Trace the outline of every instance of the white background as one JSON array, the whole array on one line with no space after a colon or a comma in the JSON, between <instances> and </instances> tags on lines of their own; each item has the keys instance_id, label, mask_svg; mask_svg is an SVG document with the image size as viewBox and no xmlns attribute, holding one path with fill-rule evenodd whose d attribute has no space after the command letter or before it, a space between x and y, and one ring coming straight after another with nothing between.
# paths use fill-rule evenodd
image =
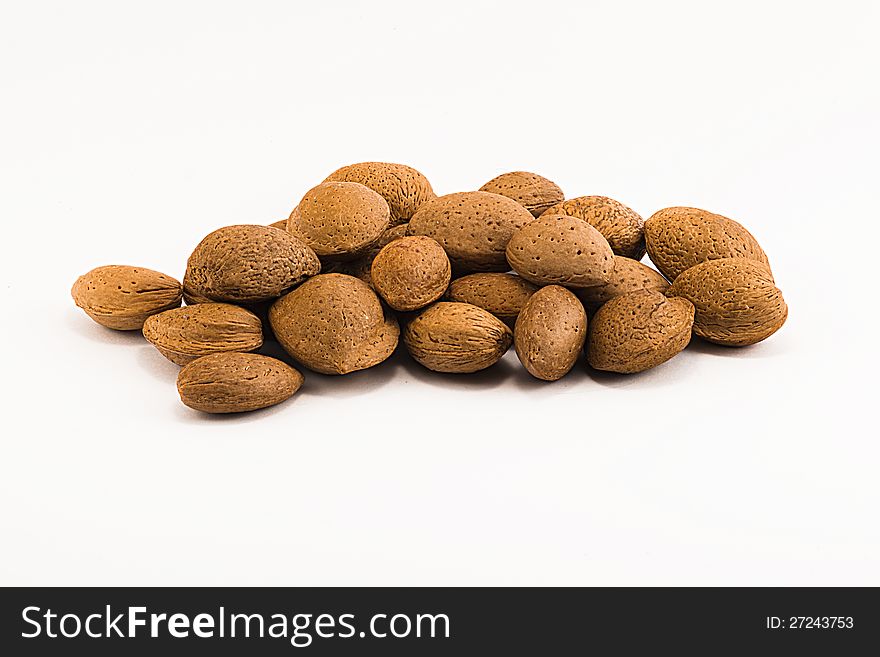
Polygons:
<instances>
[{"instance_id":1,"label":"white background","mask_svg":"<svg viewBox=\"0 0 880 657\"><path fill-rule=\"evenodd\" d=\"M0 583L125 585L568 584L880 584L880 552L877 408L877 289L880 15L875 2L684 3L478 2L461 3L123 2L4 3L0 20L0 168L3 425L0 460ZM135 334L104 331L74 306L68 292L77 275L111 262L149 267L180 277L191 248L213 228L235 223L268 223L286 216L304 192L340 165L366 160L404 162L423 170L439 194L474 189L504 170L534 170L558 182L569 197L594 193L616 197L644 215L678 203L703 207L743 221L765 247L790 307L790 320L778 334L751 349L729 350L696 343L674 361L637 377L600 376L581 367L552 385L529 379L512 352L494 369L468 378L432 374L401 355L373 370L335 379L306 372L306 384L293 401L240 417L205 417L180 405L174 385L177 370Z\"/></svg>"}]
</instances>

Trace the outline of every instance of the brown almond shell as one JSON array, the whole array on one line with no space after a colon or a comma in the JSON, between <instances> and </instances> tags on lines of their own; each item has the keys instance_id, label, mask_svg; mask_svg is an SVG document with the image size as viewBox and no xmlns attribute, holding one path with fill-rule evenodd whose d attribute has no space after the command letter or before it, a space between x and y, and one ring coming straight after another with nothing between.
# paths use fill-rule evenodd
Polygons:
<instances>
[{"instance_id":1,"label":"brown almond shell","mask_svg":"<svg viewBox=\"0 0 880 657\"><path fill-rule=\"evenodd\" d=\"M451 279L451 268L449 260L441 246L433 239L423 236L408 236L395 240L383 247L372 262L371 271L371 279L374 289L395 311L413 311L424 307L440 298L445 293Z\"/></svg>"},{"instance_id":2,"label":"brown almond shell","mask_svg":"<svg viewBox=\"0 0 880 657\"><path fill-rule=\"evenodd\" d=\"M170 310L151 316L145 323L143 329L144 337L164 356L178 365L185 365L202 356L224 352L251 352L261 347L263 343L262 323L257 315L241 307L223 303L203 303Z\"/></svg>"},{"instance_id":3,"label":"brown almond shell","mask_svg":"<svg viewBox=\"0 0 880 657\"><path fill-rule=\"evenodd\" d=\"M560 286L551 285L542 288L532 295L519 314L514 329L514 345L517 356L527 371L536 378L547 381L559 380L572 369L581 353L587 336L587 316L581 303L572 292Z\"/></svg>"},{"instance_id":4,"label":"brown almond shell","mask_svg":"<svg viewBox=\"0 0 880 657\"><path fill-rule=\"evenodd\" d=\"M477 271L505 271L509 269L505 256L505 248L514 233L533 219L532 215L516 201L501 195L484 192L461 192L438 197L422 205L409 222L408 235L426 235L439 242L447 254L455 270L461 273Z\"/></svg>"},{"instance_id":5,"label":"brown almond shell","mask_svg":"<svg viewBox=\"0 0 880 657\"><path fill-rule=\"evenodd\" d=\"M141 330L147 318L157 313L180 306L182 295L182 284L172 277L150 269L119 265L109 265L96 268L79 277L72 286L71 294L77 306L81 308L97 323L114 330Z\"/></svg>"},{"instance_id":6,"label":"brown almond shell","mask_svg":"<svg viewBox=\"0 0 880 657\"><path fill-rule=\"evenodd\" d=\"M687 298L695 307L694 333L711 342L728 346L746 346L760 342L776 332L785 323L788 313L787 305L768 268L760 262L741 258L714 259L697 265L686 270L677 277L666 293L670 296Z\"/></svg>"},{"instance_id":7,"label":"brown almond shell","mask_svg":"<svg viewBox=\"0 0 880 657\"><path fill-rule=\"evenodd\" d=\"M317 275L273 304L269 312L269 321L277 340L288 353L305 367L324 374L344 374L371 367L387 359L397 346L399 330L395 317L385 314L379 299L373 290L361 280L345 274L332 273Z\"/></svg>"},{"instance_id":8,"label":"brown almond shell","mask_svg":"<svg viewBox=\"0 0 880 657\"><path fill-rule=\"evenodd\" d=\"M605 237L615 254L637 260L641 259L645 253L644 221L640 215L624 204L611 198L602 196L583 196L564 201L549 208L543 213L546 215L561 214L582 219L594 227Z\"/></svg>"},{"instance_id":9,"label":"brown almond shell","mask_svg":"<svg viewBox=\"0 0 880 657\"><path fill-rule=\"evenodd\" d=\"M320 270L320 262L312 249L300 240L285 232L263 225L235 225L218 229L204 238L194 250L188 261L185 282L186 293L192 300L203 300L250 303L277 298Z\"/></svg>"},{"instance_id":10,"label":"brown almond shell","mask_svg":"<svg viewBox=\"0 0 880 657\"><path fill-rule=\"evenodd\" d=\"M701 209L686 207L669 207L655 213L645 222L645 234L648 253L653 263L670 281L674 281L682 272L705 261L728 258L746 258L769 266L768 258L757 241L747 229L733 219Z\"/></svg>"},{"instance_id":11,"label":"brown almond shell","mask_svg":"<svg viewBox=\"0 0 880 657\"><path fill-rule=\"evenodd\" d=\"M388 204L382 196L365 186L355 182L324 182L308 191L290 215L287 226L288 232L302 240L311 247L322 260L352 260L364 254L378 242L384 231L389 228L390 212Z\"/></svg>"},{"instance_id":12,"label":"brown almond shell","mask_svg":"<svg viewBox=\"0 0 880 657\"><path fill-rule=\"evenodd\" d=\"M489 192L502 195L512 199L526 208L534 217L538 217L549 208L563 201L564 195L560 187L550 180L535 173L520 171L516 171L499 175L482 186L479 191Z\"/></svg>"},{"instance_id":13,"label":"brown almond shell","mask_svg":"<svg viewBox=\"0 0 880 657\"><path fill-rule=\"evenodd\" d=\"M636 260L615 255L609 282L603 285L576 289L575 293L588 310L595 310L614 297L641 290L653 290L664 292L668 289L669 283L660 273L648 266Z\"/></svg>"},{"instance_id":14,"label":"brown almond shell","mask_svg":"<svg viewBox=\"0 0 880 657\"><path fill-rule=\"evenodd\" d=\"M515 274L492 272L482 272L463 276L452 281L445 297L449 301L468 303L480 307L494 315L507 324L511 326L530 297L537 291L538 287Z\"/></svg>"},{"instance_id":15,"label":"brown almond shell","mask_svg":"<svg viewBox=\"0 0 880 657\"><path fill-rule=\"evenodd\" d=\"M403 340L411 356L420 364L433 371L449 373L472 373L489 367L497 362L511 346L513 336L510 328L490 313L471 304L441 301L434 304L422 312L405 326Z\"/></svg>"},{"instance_id":16,"label":"brown almond shell","mask_svg":"<svg viewBox=\"0 0 880 657\"><path fill-rule=\"evenodd\" d=\"M381 162L365 162L345 166L335 171L326 178L325 182L334 181L353 182L361 184L376 192L387 201L390 211L390 225L394 226L408 222L414 213L426 202L436 197L429 181L422 173L407 165Z\"/></svg>"},{"instance_id":17,"label":"brown almond shell","mask_svg":"<svg viewBox=\"0 0 880 657\"><path fill-rule=\"evenodd\" d=\"M637 373L657 366L669 360L684 349L689 344L694 318L694 306L685 298L668 298L660 292L652 290L641 290L612 298L600 308L591 320L587 345L587 360L594 369L622 373Z\"/></svg>"},{"instance_id":18,"label":"brown almond shell","mask_svg":"<svg viewBox=\"0 0 880 657\"><path fill-rule=\"evenodd\" d=\"M303 376L299 371L276 359L258 354L226 352L204 356L193 361L182 368L177 379L177 387L182 402L188 407L207 413L233 413L250 411L268 407L286 400L299 390L303 382Z\"/></svg>"},{"instance_id":19,"label":"brown almond shell","mask_svg":"<svg viewBox=\"0 0 880 657\"><path fill-rule=\"evenodd\" d=\"M538 285L556 284L572 287L586 287L604 285L609 282L614 265L612 249L600 232L582 220L570 216L544 214L517 231L509 242L506 252L509 265L523 278Z\"/></svg>"}]
</instances>

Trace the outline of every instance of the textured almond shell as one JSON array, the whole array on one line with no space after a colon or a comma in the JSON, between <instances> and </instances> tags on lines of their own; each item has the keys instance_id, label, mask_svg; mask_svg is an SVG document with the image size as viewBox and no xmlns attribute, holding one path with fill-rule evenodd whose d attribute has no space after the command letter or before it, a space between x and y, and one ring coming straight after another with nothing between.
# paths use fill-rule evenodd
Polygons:
<instances>
[{"instance_id":1,"label":"textured almond shell","mask_svg":"<svg viewBox=\"0 0 880 657\"><path fill-rule=\"evenodd\" d=\"M278 341L290 355L309 369L326 374L343 374L371 367L387 359L397 346L399 330L396 320L391 316L385 316L380 300L369 286L358 278L342 274L332 273L315 276L295 290L274 303L269 312L270 324Z\"/></svg>"},{"instance_id":2,"label":"textured almond shell","mask_svg":"<svg viewBox=\"0 0 880 657\"><path fill-rule=\"evenodd\" d=\"M613 267L613 253L605 238L594 228L582 220L568 216L544 214L516 232L507 246L507 259L510 265L521 277L538 285L558 284L573 287L586 287L605 284L609 281Z\"/></svg>"},{"instance_id":3,"label":"textured almond shell","mask_svg":"<svg viewBox=\"0 0 880 657\"><path fill-rule=\"evenodd\" d=\"M445 250L454 268L462 272L479 271L507 271L508 267L505 256L505 249L514 232L534 219L523 206L504 196L484 192L460 192L439 197L422 205L409 222L408 235L424 235L435 239Z\"/></svg>"},{"instance_id":4,"label":"textured almond shell","mask_svg":"<svg viewBox=\"0 0 880 657\"><path fill-rule=\"evenodd\" d=\"M144 268L118 265L109 265L96 268L79 277L72 286L71 294L77 306L81 308L96 322L108 328L119 330L140 330L148 316L180 306L182 295L182 284L171 277L156 271Z\"/></svg>"},{"instance_id":5,"label":"textured almond shell","mask_svg":"<svg viewBox=\"0 0 880 657\"><path fill-rule=\"evenodd\" d=\"M185 365L202 356L224 352L249 352L258 349L263 343L262 323L254 313L238 306L222 303L206 303L169 310L152 316L144 323L143 336L167 358L178 365Z\"/></svg>"},{"instance_id":6,"label":"textured almond shell","mask_svg":"<svg viewBox=\"0 0 880 657\"><path fill-rule=\"evenodd\" d=\"M407 224L400 224L384 231L377 243L363 255L354 260L332 263L325 273L338 273L347 274L358 278L373 287L371 271L373 261L383 247L396 239L406 236Z\"/></svg>"},{"instance_id":7,"label":"textured almond shell","mask_svg":"<svg viewBox=\"0 0 880 657\"><path fill-rule=\"evenodd\" d=\"M235 225L218 229L206 236L194 250L188 261L185 283L188 296L194 299L209 299L213 301L254 302L276 298L309 277L320 272L320 263L314 251L296 237L271 227L258 225Z\"/></svg>"},{"instance_id":8,"label":"textured almond shell","mask_svg":"<svg viewBox=\"0 0 880 657\"><path fill-rule=\"evenodd\" d=\"M404 331L404 342L409 352L416 361L430 370L449 373L472 373L494 365L506 352L512 343L512 332L507 326L487 311L467 303L438 302L425 310L408 324Z\"/></svg>"},{"instance_id":9,"label":"textured almond shell","mask_svg":"<svg viewBox=\"0 0 880 657\"><path fill-rule=\"evenodd\" d=\"M561 214L578 218L586 221L595 228L605 237L615 254L639 260L645 255L644 221L640 215L627 206L613 199L602 196L581 196L552 206L545 211L544 215Z\"/></svg>"},{"instance_id":10,"label":"textured almond shell","mask_svg":"<svg viewBox=\"0 0 880 657\"><path fill-rule=\"evenodd\" d=\"M381 195L389 205L391 226L407 223L421 205L437 196L425 176L415 169L406 165L380 162L363 162L342 167L329 175L324 181L342 181L360 183Z\"/></svg>"},{"instance_id":11,"label":"textured almond shell","mask_svg":"<svg viewBox=\"0 0 880 657\"><path fill-rule=\"evenodd\" d=\"M777 331L787 319L788 309L781 292L776 286L772 276L764 264L747 259L736 258L711 260L688 269L677 277L667 292L669 296L685 297L697 307L693 333L705 339L718 344L730 346L745 346L762 341Z\"/></svg>"},{"instance_id":12,"label":"textured almond shell","mask_svg":"<svg viewBox=\"0 0 880 657\"><path fill-rule=\"evenodd\" d=\"M412 311L424 307L440 298L445 293L451 278L451 268L449 260L441 246L433 239L423 236L409 236L394 240L381 249L373 261L371 268L371 281L377 293L394 309L400 311Z\"/></svg>"},{"instance_id":13,"label":"textured almond shell","mask_svg":"<svg viewBox=\"0 0 880 657\"><path fill-rule=\"evenodd\" d=\"M321 258L332 260L352 260L369 250L389 227L390 213L388 204L382 196L365 186L355 182L324 182L308 191L288 218L287 231L306 242Z\"/></svg>"},{"instance_id":14,"label":"textured almond shell","mask_svg":"<svg viewBox=\"0 0 880 657\"><path fill-rule=\"evenodd\" d=\"M515 325L514 342L516 353L521 363L532 376L547 381L555 381L567 374L576 363L585 343L587 332L587 318L582 304L572 292L560 286L552 285L542 288L532 295L521 311Z\"/></svg>"},{"instance_id":15,"label":"textured almond shell","mask_svg":"<svg viewBox=\"0 0 880 657\"><path fill-rule=\"evenodd\" d=\"M669 299L660 292L651 290L643 290L615 297L603 305L593 317L590 323L587 354L589 364L595 369L623 373L634 373L643 371L664 363L682 351L689 344L694 318L694 307L688 300L680 298Z\"/></svg>"},{"instance_id":16,"label":"textured almond shell","mask_svg":"<svg viewBox=\"0 0 880 657\"><path fill-rule=\"evenodd\" d=\"M615 255L609 282L604 285L576 289L575 293L588 309L594 310L614 297L640 290L653 290L664 292L668 289L669 283L659 272L635 260Z\"/></svg>"},{"instance_id":17,"label":"textured almond shell","mask_svg":"<svg viewBox=\"0 0 880 657\"><path fill-rule=\"evenodd\" d=\"M207 413L230 413L251 411L271 406L286 400L299 390L303 382L303 376L299 371L276 359L256 354L227 352L205 356L197 359L182 368L177 379L177 387L182 402L190 408Z\"/></svg>"},{"instance_id":18,"label":"textured almond shell","mask_svg":"<svg viewBox=\"0 0 880 657\"><path fill-rule=\"evenodd\" d=\"M538 287L515 274L490 272L481 272L467 275L452 281L446 296L449 301L469 303L484 309L508 324L512 324L529 298L537 291Z\"/></svg>"},{"instance_id":19,"label":"textured almond shell","mask_svg":"<svg viewBox=\"0 0 880 657\"><path fill-rule=\"evenodd\" d=\"M535 217L539 216L550 207L563 201L564 195L560 187L547 178L531 172L517 171L499 175L482 186L479 191L489 192L502 195L512 199L527 209Z\"/></svg>"},{"instance_id":20,"label":"textured almond shell","mask_svg":"<svg viewBox=\"0 0 880 657\"><path fill-rule=\"evenodd\" d=\"M669 280L674 281L683 271L708 260L727 258L745 258L769 265L768 258L755 238L739 223L727 217L696 208L682 207L671 207L656 212L646 221L645 230L647 249L651 260Z\"/></svg>"}]
</instances>

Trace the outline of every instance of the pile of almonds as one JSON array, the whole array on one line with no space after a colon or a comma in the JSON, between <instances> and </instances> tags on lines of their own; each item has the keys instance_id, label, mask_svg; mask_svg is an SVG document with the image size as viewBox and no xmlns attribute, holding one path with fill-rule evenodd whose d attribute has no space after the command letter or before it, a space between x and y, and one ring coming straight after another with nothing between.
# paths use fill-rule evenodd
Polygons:
<instances>
[{"instance_id":1,"label":"pile of almonds","mask_svg":"<svg viewBox=\"0 0 880 657\"><path fill-rule=\"evenodd\" d=\"M406 165L368 162L342 167L306 193L287 219L270 225L229 225L207 235L190 255L182 282L144 267L101 266L78 278L71 291L76 304L100 325L117 330L140 330L162 355L182 367L176 384L183 404L203 412L224 413L257 410L286 400L302 386L303 374L286 363L258 352L273 337L300 366L324 374L345 374L381 364L396 350L400 338L414 360L436 372L471 373L490 367L513 345L521 363L534 378L556 381L572 369L585 350L588 366L609 372L637 373L664 363L687 347L693 334L720 345L747 346L768 338L786 322L787 308L761 246L744 227L732 219L696 208L674 207L657 211L647 221L618 201L598 195L566 199L558 185L532 172L503 173L476 190L437 197L425 176ZM656 270L640 262L647 252Z\"/></svg>"}]
</instances>

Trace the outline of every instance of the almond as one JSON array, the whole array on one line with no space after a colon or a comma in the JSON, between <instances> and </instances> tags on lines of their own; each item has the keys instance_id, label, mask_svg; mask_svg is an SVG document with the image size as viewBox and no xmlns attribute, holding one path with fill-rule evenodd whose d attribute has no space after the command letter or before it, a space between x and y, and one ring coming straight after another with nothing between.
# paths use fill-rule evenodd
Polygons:
<instances>
[{"instance_id":1,"label":"almond","mask_svg":"<svg viewBox=\"0 0 880 657\"><path fill-rule=\"evenodd\" d=\"M396 320L390 316L385 316L380 300L369 286L359 279L343 274L331 273L316 276L274 303L269 312L270 324L281 346L295 359L309 369L326 374L344 374L371 367L387 359L397 346L399 330Z\"/></svg>"},{"instance_id":2,"label":"almond","mask_svg":"<svg viewBox=\"0 0 880 657\"><path fill-rule=\"evenodd\" d=\"M747 258L769 266L767 257L755 238L739 223L724 216L695 208L685 207L670 207L654 213L645 224L646 243L650 259L669 280L674 281L683 271L708 260L727 258Z\"/></svg>"},{"instance_id":3,"label":"almond","mask_svg":"<svg viewBox=\"0 0 880 657\"><path fill-rule=\"evenodd\" d=\"M184 279L187 295L194 300L203 300L241 302L255 302L277 298L304 280L320 271L320 264L313 250L294 236L271 227L258 225L235 225L218 229L204 238L194 250L188 261L186 275Z\"/></svg>"},{"instance_id":4,"label":"almond","mask_svg":"<svg viewBox=\"0 0 880 657\"><path fill-rule=\"evenodd\" d=\"M613 268L613 253L603 235L583 220L568 216L544 214L516 232L507 246L507 259L511 267L525 279L539 285L559 284L574 287L585 287L603 285L609 282Z\"/></svg>"},{"instance_id":5,"label":"almond","mask_svg":"<svg viewBox=\"0 0 880 657\"><path fill-rule=\"evenodd\" d=\"M508 266L505 256L505 249L514 232L532 220L532 215L522 206L515 201L503 196L486 192L460 192L439 197L423 204L409 222L408 235L423 235L433 238L443 247L455 269L462 272L481 271L507 271Z\"/></svg>"},{"instance_id":6,"label":"almond","mask_svg":"<svg viewBox=\"0 0 880 657\"><path fill-rule=\"evenodd\" d=\"M424 307L440 298L445 293L451 278L451 269L449 260L441 246L433 239L423 236L407 236L392 241L380 250L373 261L371 268L371 280L376 292L396 311L412 311Z\"/></svg>"},{"instance_id":7,"label":"almond","mask_svg":"<svg viewBox=\"0 0 880 657\"><path fill-rule=\"evenodd\" d=\"M776 286L768 268L760 262L739 258L709 260L690 268L679 275L668 290L667 295L686 298L696 306L696 317L694 323L694 333L708 341L727 346L745 346L762 341L777 331L786 321L788 310L781 292Z\"/></svg>"},{"instance_id":8,"label":"almond","mask_svg":"<svg viewBox=\"0 0 880 657\"><path fill-rule=\"evenodd\" d=\"M470 304L451 302L438 302L426 309L408 324L404 331L404 342L409 352L416 361L430 370L449 373L472 373L489 367L497 362L508 350L512 341L512 332L507 326L487 311Z\"/></svg>"},{"instance_id":9,"label":"almond","mask_svg":"<svg viewBox=\"0 0 880 657\"><path fill-rule=\"evenodd\" d=\"M350 261L332 263L326 273L338 273L347 274L358 278L373 287L371 271L373 261L384 246L395 240L405 236L408 224L401 224L385 230L377 243L365 254L354 260Z\"/></svg>"},{"instance_id":10,"label":"almond","mask_svg":"<svg viewBox=\"0 0 880 657\"><path fill-rule=\"evenodd\" d=\"M355 182L324 182L309 190L290 215L287 226L289 232L301 239L312 248L320 258L330 260L353 260L368 251L380 238L385 230L389 228L390 213L388 204L382 196L365 186Z\"/></svg>"},{"instance_id":11,"label":"almond","mask_svg":"<svg viewBox=\"0 0 880 657\"><path fill-rule=\"evenodd\" d=\"M535 217L539 216L550 207L564 200L564 194L557 184L535 173L520 171L500 175L480 187L480 191L488 192L502 195L512 199L525 207Z\"/></svg>"},{"instance_id":12,"label":"almond","mask_svg":"<svg viewBox=\"0 0 880 657\"><path fill-rule=\"evenodd\" d=\"M545 211L544 215L554 215L561 214L578 218L587 222L595 228L605 237L615 254L641 261L645 253L644 222L640 215L627 206L613 199L602 196L581 196L552 206Z\"/></svg>"},{"instance_id":13,"label":"almond","mask_svg":"<svg viewBox=\"0 0 880 657\"><path fill-rule=\"evenodd\" d=\"M491 313L510 326L512 326L524 305L538 288L533 284L514 274L506 273L484 272L467 275L452 281L446 296L449 301L469 303L477 306Z\"/></svg>"},{"instance_id":14,"label":"almond","mask_svg":"<svg viewBox=\"0 0 880 657\"><path fill-rule=\"evenodd\" d=\"M96 322L108 328L119 330L140 330L148 317L157 313L180 306L183 286L174 278L153 270L131 266L109 265L96 268L79 277L72 287L71 294L77 306L81 308Z\"/></svg>"},{"instance_id":15,"label":"almond","mask_svg":"<svg viewBox=\"0 0 880 657\"><path fill-rule=\"evenodd\" d=\"M572 292L560 286L552 285L541 288L532 295L519 314L514 331L514 343L517 356L528 372L534 377L547 381L555 381L567 374L575 364L582 350L587 334L587 318L582 304Z\"/></svg>"},{"instance_id":16,"label":"almond","mask_svg":"<svg viewBox=\"0 0 880 657\"><path fill-rule=\"evenodd\" d=\"M144 336L161 354L178 365L185 365L202 356L223 352L249 352L258 349L263 343L262 323L257 315L239 306L221 303L204 303L165 311L150 317L145 323L143 329Z\"/></svg>"},{"instance_id":17,"label":"almond","mask_svg":"<svg viewBox=\"0 0 880 657\"><path fill-rule=\"evenodd\" d=\"M193 361L181 369L177 379L177 387L182 402L188 407L207 413L230 413L250 411L272 406L286 400L299 390L303 382L303 375L295 369L276 359L256 354L227 352L205 356Z\"/></svg>"},{"instance_id":18,"label":"almond","mask_svg":"<svg viewBox=\"0 0 880 657\"><path fill-rule=\"evenodd\" d=\"M660 292L652 290L642 290L615 297L603 305L591 320L588 341L587 355L589 364L595 369L622 373L634 373L643 371L664 363L683 350L689 344L694 317L694 307L687 299L679 298L669 299Z\"/></svg>"},{"instance_id":19,"label":"almond","mask_svg":"<svg viewBox=\"0 0 880 657\"><path fill-rule=\"evenodd\" d=\"M588 309L595 310L610 299L623 294L641 290L653 290L665 292L669 285L668 281L657 271L635 260L615 255L609 282L603 285L576 289L575 293Z\"/></svg>"},{"instance_id":20,"label":"almond","mask_svg":"<svg viewBox=\"0 0 880 657\"><path fill-rule=\"evenodd\" d=\"M326 178L325 182L338 181L359 183L378 193L387 201L390 209L390 222L392 226L408 222L421 205L437 196L426 177L414 168L401 164L378 162L364 162L343 167L335 171Z\"/></svg>"}]
</instances>

